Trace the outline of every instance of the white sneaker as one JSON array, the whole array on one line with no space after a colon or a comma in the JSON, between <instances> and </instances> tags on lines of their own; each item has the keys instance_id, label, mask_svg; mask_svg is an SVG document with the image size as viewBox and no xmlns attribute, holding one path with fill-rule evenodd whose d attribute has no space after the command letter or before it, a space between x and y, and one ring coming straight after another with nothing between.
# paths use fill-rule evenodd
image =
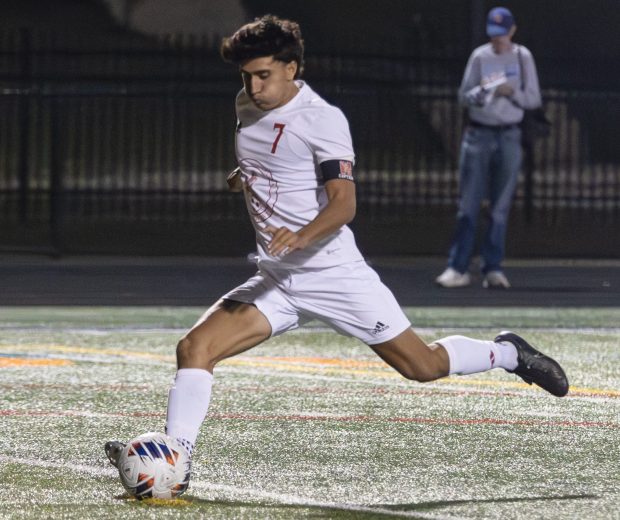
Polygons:
<instances>
[{"instance_id":1,"label":"white sneaker","mask_svg":"<svg viewBox=\"0 0 620 520\"><path fill-rule=\"evenodd\" d=\"M450 288L463 287L467 286L471 284L471 276L467 273L461 273L450 267L449 267L440 275L436 278L435 282L439 285L446 288Z\"/></svg>"},{"instance_id":2,"label":"white sneaker","mask_svg":"<svg viewBox=\"0 0 620 520\"><path fill-rule=\"evenodd\" d=\"M492 288L507 289L511 287L511 285L507 278L502 271L497 270L488 272L485 276L482 284L484 289Z\"/></svg>"}]
</instances>

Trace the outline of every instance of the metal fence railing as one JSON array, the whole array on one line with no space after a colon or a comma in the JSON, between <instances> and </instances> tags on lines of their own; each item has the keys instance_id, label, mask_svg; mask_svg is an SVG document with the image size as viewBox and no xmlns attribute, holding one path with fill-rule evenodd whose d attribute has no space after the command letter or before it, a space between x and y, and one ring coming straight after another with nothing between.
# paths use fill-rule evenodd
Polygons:
<instances>
[{"instance_id":1,"label":"metal fence railing","mask_svg":"<svg viewBox=\"0 0 620 520\"><path fill-rule=\"evenodd\" d=\"M240 84L234 68L220 62L216 40L182 37L94 47L52 35L23 32L0 36L0 219L5 227L18 229L20 225L50 225L55 236L63 232L63 221L169 222L238 220L244 215L240 199L225 192L225 175L234 165L234 96ZM308 58L306 76L315 89L343 109L349 120L357 153L359 214L370 216L387 216L396 221L425 208L453 209L457 194L457 164L462 125L462 109L456 104L456 89L466 55L428 53L416 48L416 57L401 54L360 57L323 55ZM612 136L620 116L620 93L547 89L545 93L547 112L553 123L552 135L534 146L532 167L518 187L516 205L551 215L569 209L580 209L616 222L620 219L620 154Z\"/></svg>"}]
</instances>

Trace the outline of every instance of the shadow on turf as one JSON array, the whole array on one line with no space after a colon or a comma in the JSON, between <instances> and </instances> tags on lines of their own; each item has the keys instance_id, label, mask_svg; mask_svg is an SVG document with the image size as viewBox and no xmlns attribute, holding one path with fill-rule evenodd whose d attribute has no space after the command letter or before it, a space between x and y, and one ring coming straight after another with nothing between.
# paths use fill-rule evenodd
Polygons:
<instances>
[{"instance_id":1,"label":"shadow on turf","mask_svg":"<svg viewBox=\"0 0 620 520\"><path fill-rule=\"evenodd\" d=\"M597 499L601 497L594 495L574 495L531 497L523 497L471 500L462 500L427 502L400 504L376 504L364 506L364 510L348 510L343 508L308 504L284 504L280 503L268 504L253 502L218 500L204 499L186 495L181 499L176 499L183 504L176 505L191 506L191 505L222 508L237 508L284 510L297 510L304 509L317 511L306 518L327 518L331 520L367 520L383 518L393 518L394 514L407 512L415 514L438 508L471 504L494 503L511 503L564 500ZM172 506L174 501L146 501L135 501L142 506L153 507ZM136 500L126 494L114 497L118 500L132 501ZM384 512L382 511L393 511L394 513ZM377 511L371 511L376 507ZM414 520L417 516L411 516ZM422 519L427 517L418 517Z\"/></svg>"},{"instance_id":2,"label":"shadow on turf","mask_svg":"<svg viewBox=\"0 0 620 520\"><path fill-rule=\"evenodd\" d=\"M376 504L374 507L391 510L406 511L411 511L431 509L449 506L488 503L511 503L545 501L568 500L593 499L599 499L599 496L586 494L587 495L572 495L552 496L530 497L519 497L507 498L485 499L457 500L449 501L424 502L404 504Z\"/></svg>"},{"instance_id":3,"label":"shadow on turf","mask_svg":"<svg viewBox=\"0 0 620 520\"><path fill-rule=\"evenodd\" d=\"M363 511L355 510L351 511L337 507L321 506L309 504L289 504L277 503L269 504L253 502L214 500L203 499L189 496L185 498L190 504L209 507L237 509L242 508L265 510L315 510L317 511L304 516L304 518L323 518L333 520L368 520L384 518L393 518L395 514L370 511ZM292 512L291 519L295 516ZM369 510L373 506L367 506ZM413 519L416 520L414 515Z\"/></svg>"},{"instance_id":4,"label":"shadow on turf","mask_svg":"<svg viewBox=\"0 0 620 520\"><path fill-rule=\"evenodd\" d=\"M365 506L366 511L356 510L349 510L342 508L326 506L295 504L259 504L255 502L249 502L203 499L189 496L185 499L192 504L207 506L229 508L237 508L241 507L265 509L316 510L316 512L307 518L325 518L341 520L353 519L357 520L385 518L392 518L393 514L381 511L392 511L396 514L408 512L413 514L443 507L472 504L493 503L511 503L564 500L596 499L601 498L596 495L564 495L562 496L527 497L504 498L475 500L463 500L428 502L401 504L376 504ZM376 507L377 511L370 511Z\"/></svg>"}]
</instances>

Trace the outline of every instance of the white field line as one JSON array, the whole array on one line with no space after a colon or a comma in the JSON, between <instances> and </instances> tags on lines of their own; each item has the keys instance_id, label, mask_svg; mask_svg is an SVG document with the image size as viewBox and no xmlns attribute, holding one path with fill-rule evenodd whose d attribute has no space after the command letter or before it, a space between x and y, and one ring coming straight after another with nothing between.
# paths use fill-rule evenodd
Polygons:
<instances>
[{"instance_id":1,"label":"white field line","mask_svg":"<svg viewBox=\"0 0 620 520\"><path fill-rule=\"evenodd\" d=\"M231 486L203 483L199 482L191 485L199 489L237 493L248 496L265 500L269 500L288 505L297 505L303 507L314 507L324 509L331 509L365 513L371 513L387 515L398 517L406 517L422 519L445 520L458 520L460 517L449 516L417 512L400 511L382 508L334 502L324 502L288 494L282 494L270 492L249 488L238 488Z\"/></svg>"},{"instance_id":2,"label":"white field line","mask_svg":"<svg viewBox=\"0 0 620 520\"><path fill-rule=\"evenodd\" d=\"M62 462L47 461L38 459L13 457L0 455L0 463L17 464L37 467L59 469L68 469L80 473L84 473L96 477L113 477L118 475L118 471L111 468L104 468L85 465L73 464Z\"/></svg>"},{"instance_id":3,"label":"white field line","mask_svg":"<svg viewBox=\"0 0 620 520\"><path fill-rule=\"evenodd\" d=\"M333 502L318 501L310 498L282 493L276 493L253 488L240 487L209 483L202 481L192 481L190 490L212 491L230 494L239 497L249 497L260 500L273 502L284 505L296 505L302 507L329 509L365 513L375 513L397 517L404 517L435 520L459 520L460 517L449 516L417 512L402 511L361 505ZM46 461L37 459L12 457L0 455L0 462L30 466L66 470L89 475L93 477L117 477L118 473L116 469L60 462Z\"/></svg>"},{"instance_id":4,"label":"white field line","mask_svg":"<svg viewBox=\"0 0 620 520\"><path fill-rule=\"evenodd\" d=\"M129 326L92 328L94 327L64 327L60 330L58 326L46 325L31 327L22 327L18 325L0 325L0 330L11 331L18 331L26 333L32 333L62 330L63 333L77 333L96 336L101 336L120 332L142 334L174 334L180 336L186 333L189 328L141 327L135 327ZM584 334L620 334L620 327L541 327L519 326L512 329L521 332L577 333ZM459 327L450 325L431 327L417 327L414 323L412 327L416 333L429 335L448 330L458 333L470 331L498 331L502 327L494 326L475 326ZM289 334L336 333L330 327L319 325L315 326L305 326L287 333Z\"/></svg>"}]
</instances>

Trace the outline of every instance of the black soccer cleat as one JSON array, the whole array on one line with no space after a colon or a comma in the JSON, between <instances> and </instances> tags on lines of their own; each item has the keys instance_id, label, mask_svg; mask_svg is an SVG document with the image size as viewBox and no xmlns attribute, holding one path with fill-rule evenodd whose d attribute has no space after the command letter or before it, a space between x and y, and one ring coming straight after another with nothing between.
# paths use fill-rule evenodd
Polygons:
<instances>
[{"instance_id":1,"label":"black soccer cleat","mask_svg":"<svg viewBox=\"0 0 620 520\"><path fill-rule=\"evenodd\" d=\"M110 441L105 443L104 449L107 457L110 462L113 466L118 467L118 461L122 451L126 445L118 441Z\"/></svg>"},{"instance_id":2,"label":"black soccer cleat","mask_svg":"<svg viewBox=\"0 0 620 520\"><path fill-rule=\"evenodd\" d=\"M561 366L553 359L541 353L516 334L509 331L502 331L493 341L500 342L506 341L511 343L516 347L518 358L518 365L516 369L508 372L514 373L521 377L528 384L535 384L554 395L558 397L563 397L568 393L569 385L567 377Z\"/></svg>"}]
</instances>

